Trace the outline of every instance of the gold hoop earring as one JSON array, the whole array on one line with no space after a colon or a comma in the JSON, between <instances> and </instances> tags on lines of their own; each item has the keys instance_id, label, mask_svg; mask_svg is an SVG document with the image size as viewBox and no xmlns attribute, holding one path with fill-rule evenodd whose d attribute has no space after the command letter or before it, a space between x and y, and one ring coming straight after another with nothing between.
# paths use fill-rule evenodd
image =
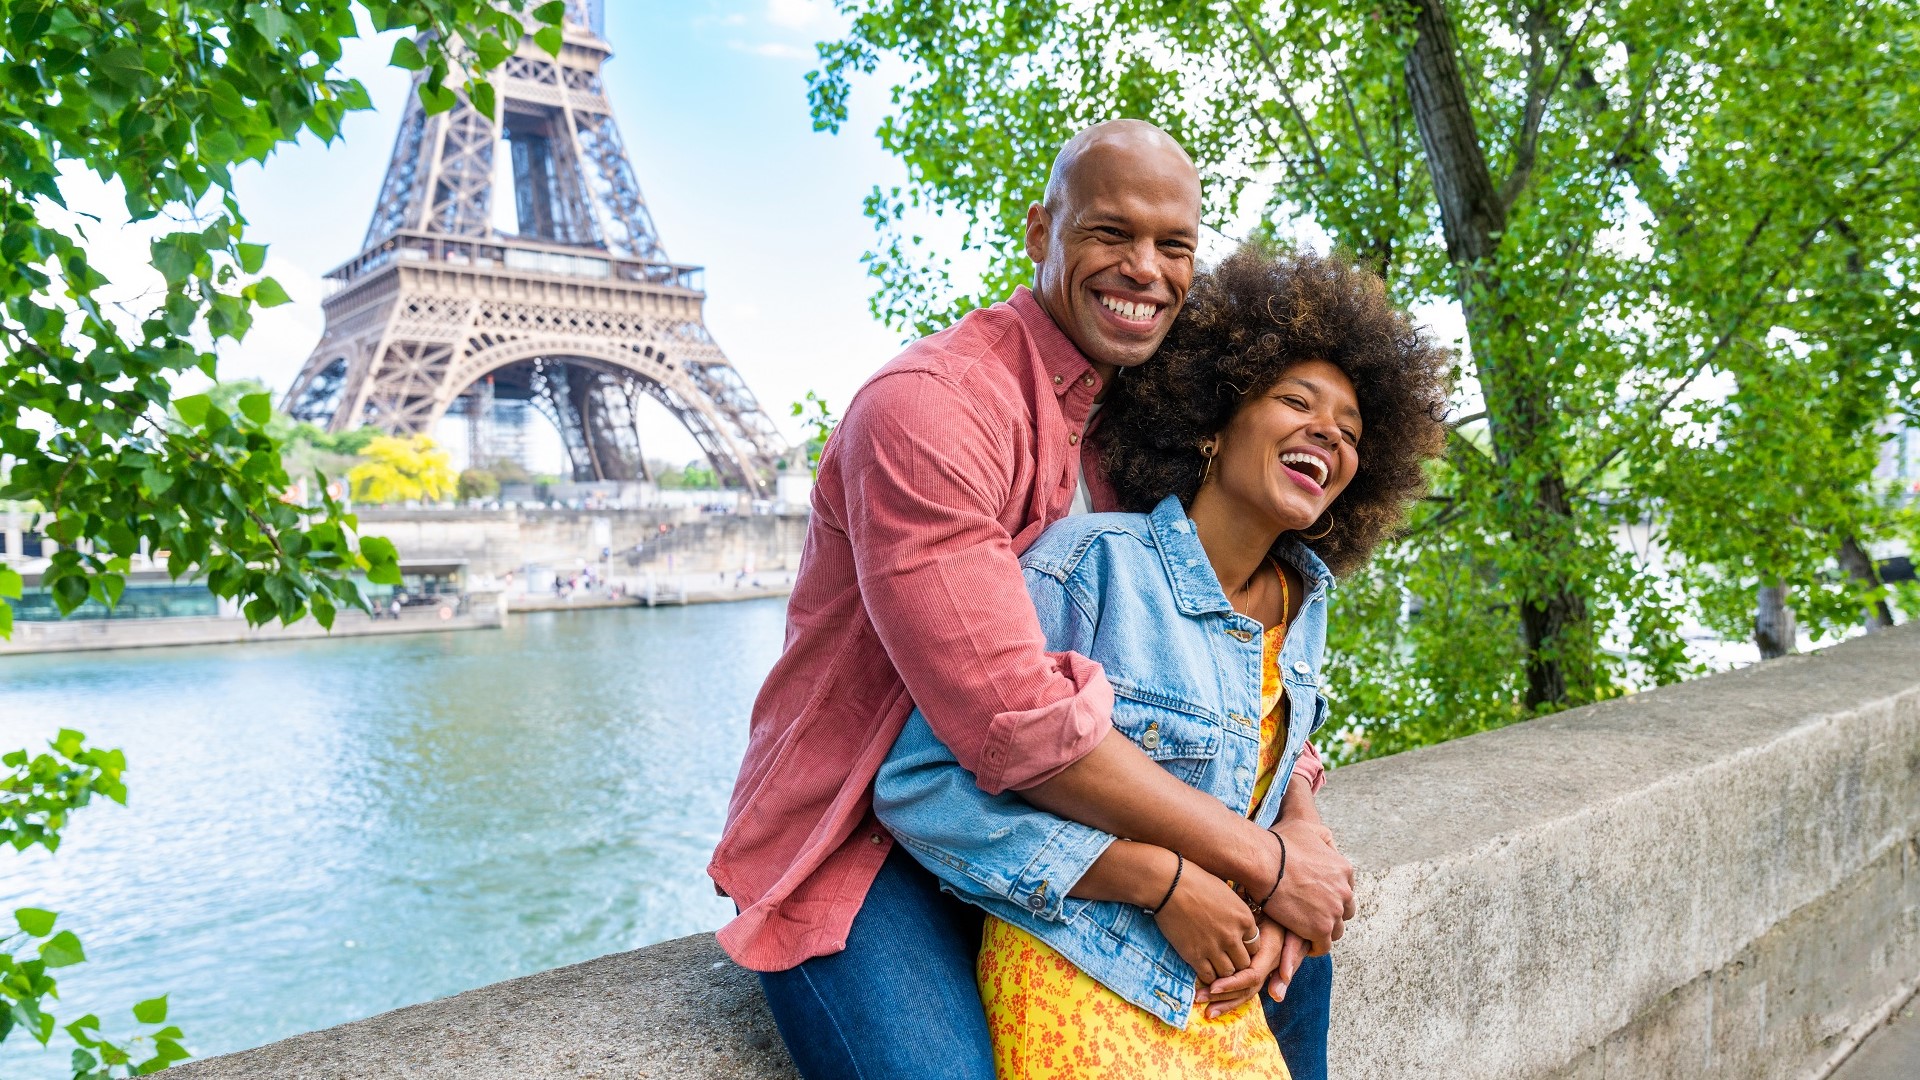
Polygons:
<instances>
[{"instance_id":1,"label":"gold hoop earring","mask_svg":"<svg viewBox=\"0 0 1920 1080\"><path fill-rule=\"evenodd\" d=\"M1206 462L1198 485L1203 486L1208 481L1216 450L1215 445L1211 443L1202 444L1201 452Z\"/></svg>"},{"instance_id":2,"label":"gold hoop earring","mask_svg":"<svg viewBox=\"0 0 1920 1080\"><path fill-rule=\"evenodd\" d=\"M1327 524L1319 533L1311 535L1303 532L1298 534L1301 539L1311 542L1320 540L1329 535L1334 526L1334 518L1330 511L1326 516Z\"/></svg>"}]
</instances>

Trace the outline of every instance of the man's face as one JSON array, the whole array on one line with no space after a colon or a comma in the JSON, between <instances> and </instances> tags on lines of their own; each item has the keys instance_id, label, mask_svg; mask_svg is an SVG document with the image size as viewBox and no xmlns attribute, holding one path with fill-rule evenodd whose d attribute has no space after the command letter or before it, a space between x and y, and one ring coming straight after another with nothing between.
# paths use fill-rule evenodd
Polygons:
<instances>
[{"instance_id":1,"label":"man's face","mask_svg":"<svg viewBox=\"0 0 1920 1080\"><path fill-rule=\"evenodd\" d=\"M1068 179L1065 196L1053 213L1037 203L1028 212L1026 247L1036 266L1036 294L1042 306L1098 370L1134 366L1146 361L1158 348L1192 284L1200 209L1199 178L1183 154L1164 144L1116 141L1095 144L1082 151Z\"/></svg>"}]
</instances>

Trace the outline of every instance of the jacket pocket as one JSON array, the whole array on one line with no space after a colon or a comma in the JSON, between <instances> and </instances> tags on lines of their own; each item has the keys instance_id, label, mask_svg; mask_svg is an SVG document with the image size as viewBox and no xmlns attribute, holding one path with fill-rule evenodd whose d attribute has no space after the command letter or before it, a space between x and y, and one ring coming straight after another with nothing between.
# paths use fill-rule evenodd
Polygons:
<instances>
[{"instance_id":1,"label":"jacket pocket","mask_svg":"<svg viewBox=\"0 0 1920 1080\"><path fill-rule=\"evenodd\" d=\"M1315 692L1314 715L1307 732L1309 737L1320 729L1330 716L1330 702L1324 694Z\"/></svg>"},{"instance_id":2,"label":"jacket pocket","mask_svg":"<svg viewBox=\"0 0 1920 1080\"><path fill-rule=\"evenodd\" d=\"M1152 759L1187 784L1196 785L1208 763L1220 753L1222 734L1217 723L1207 718L1162 704L1138 700L1117 687L1112 716L1113 725Z\"/></svg>"}]
</instances>

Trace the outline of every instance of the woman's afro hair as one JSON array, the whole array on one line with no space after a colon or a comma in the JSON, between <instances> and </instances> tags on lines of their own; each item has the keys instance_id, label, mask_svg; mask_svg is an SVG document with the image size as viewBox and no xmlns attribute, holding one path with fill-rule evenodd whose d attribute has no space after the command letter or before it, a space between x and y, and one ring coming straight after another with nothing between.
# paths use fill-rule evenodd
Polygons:
<instances>
[{"instance_id":1,"label":"woman's afro hair","mask_svg":"<svg viewBox=\"0 0 1920 1080\"><path fill-rule=\"evenodd\" d=\"M1343 257L1282 249L1256 242L1244 245L1216 267L1197 276L1183 309L1155 357L1117 378L1104 410L1100 438L1106 471L1124 510L1147 513L1170 493L1190 507L1205 464L1199 446L1222 431L1245 401L1268 393L1291 367L1310 360L1327 361L1345 374L1354 387L1362 417L1357 473L1330 508L1331 530L1315 541L1295 533L1338 575L1350 574L1403 522L1407 507L1427 490L1424 464L1444 449L1450 381L1450 355L1388 299L1381 279ZM1327 527L1324 519L1308 529L1314 534Z\"/></svg>"}]
</instances>

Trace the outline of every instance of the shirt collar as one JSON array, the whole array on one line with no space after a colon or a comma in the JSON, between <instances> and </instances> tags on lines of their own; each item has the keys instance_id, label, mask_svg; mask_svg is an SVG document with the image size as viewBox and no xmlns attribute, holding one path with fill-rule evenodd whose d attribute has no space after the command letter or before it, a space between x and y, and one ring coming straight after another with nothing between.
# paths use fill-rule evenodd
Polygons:
<instances>
[{"instance_id":1,"label":"shirt collar","mask_svg":"<svg viewBox=\"0 0 1920 1080\"><path fill-rule=\"evenodd\" d=\"M1194 527L1177 495L1167 495L1150 514L1150 528L1181 612L1189 616L1233 610L1208 559ZM1276 553L1290 562L1310 582L1309 595L1333 585L1334 577L1323 561L1303 542L1284 536L1276 546Z\"/></svg>"},{"instance_id":2,"label":"shirt collar","mask_svg":"<svg viewBox=\"0 0 1920 1080\"><path fill-rule=\"evenodd\" d=\"M1027 286L1017 286L1007 302L1019 318L1038 351L1042 366L1051 377L1055 396L1063 395L1093 371L1084 355L1043 308Z\"/></svg>"}]
</instances>

